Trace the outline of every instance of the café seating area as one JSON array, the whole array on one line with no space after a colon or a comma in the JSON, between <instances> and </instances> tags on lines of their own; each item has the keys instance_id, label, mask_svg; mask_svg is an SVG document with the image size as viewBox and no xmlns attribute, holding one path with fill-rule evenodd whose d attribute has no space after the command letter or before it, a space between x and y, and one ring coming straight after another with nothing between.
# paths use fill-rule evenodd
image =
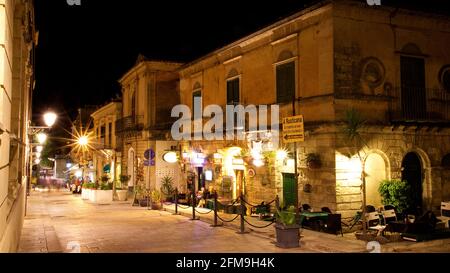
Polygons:
<instances>
[{"instance_id":1,"label":"caf\u00e9 seating area","mask_svg":"<svg viewBox=\"0 0 450 273\"><path fill-rule=\"evenodd\" d=\"M358 212L357 214L350 222L344 223L341 218L340 214L333 213L329 208L323 208L319 211L312 209L310 205L306 204L302 205L299 222L302 227L307 229L339 235L343 233L343 225L351 232L354 226L361 230L364 224L365 224L369 234L373 234L373 237L380 236L391 238L399 238L412 241L421 241L437 239L450 238L450 230L449 226L450 216L450 202L442 202L440 216L436 216L433 212L429 211L420 215L404 214L399 214L394 206L387 206L376 208L370 205L366 206L365 223L363 221L362 212Z\"/></svg>"}]
</instances>

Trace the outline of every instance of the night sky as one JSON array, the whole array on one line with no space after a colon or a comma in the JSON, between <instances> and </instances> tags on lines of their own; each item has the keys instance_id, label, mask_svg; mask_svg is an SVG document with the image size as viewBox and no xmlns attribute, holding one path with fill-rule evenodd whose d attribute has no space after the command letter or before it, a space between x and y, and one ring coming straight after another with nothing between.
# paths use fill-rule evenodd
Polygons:
<instances>
[{"instance_id":1,"label":"night sky","mask_svg":"<svg viewBox=\"0 0 450 273\"><path fill-rule=\"evenodd\" d=\"M121 92L117 80L134 65L139 52L151 59L158 59L180 61L191 61L216 49L279 20L304 8L318 0L278 0L274 1L260 0L230 0L226 1L212 0L159 1L141 0L81 0L81 6L69 6L66 0L35 0L37 30L39 31L39 42L36 52L36 85L33 102L34 120L37 121L43 111L51 108L61 116L60 127L75 117L76 109L84 105L101 105ZM433 6L439 10L444 8L431 2L444 3L450 1L444 0L429 0L415 6L425 9ZM397 1L381 0L385 4ZM406 0L401 2L412 3Z\"/></svg>"}]
</instances>

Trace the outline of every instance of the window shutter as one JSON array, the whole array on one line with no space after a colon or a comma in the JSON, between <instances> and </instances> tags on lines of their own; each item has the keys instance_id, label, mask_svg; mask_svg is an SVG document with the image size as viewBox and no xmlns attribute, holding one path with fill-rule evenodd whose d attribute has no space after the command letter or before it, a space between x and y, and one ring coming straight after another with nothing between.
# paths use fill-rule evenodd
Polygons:
<instances>
[{"instance_id":1,"label":"window shutter","mask_svg":"<svg viewBox=\"0 0 450 273\"><path fill-rule=\"evenodd\" d=\"M227 82L227 104L238 104L240 100L239 87L239 78L236 78L236 79L228 81Z\"/></svg>"},{"instance_id":2,"label":"window shutter","mask_svg":"<svg viewBox=\"0 0 450 273\"><path fill-rule=\"evenodd\" d=\"M280 103L289 102L293 100L295 93L295 62L291 62L289 63L283 64L276 67L276 78L277 98L277 102Z\"/></svg>"}]
</instances>

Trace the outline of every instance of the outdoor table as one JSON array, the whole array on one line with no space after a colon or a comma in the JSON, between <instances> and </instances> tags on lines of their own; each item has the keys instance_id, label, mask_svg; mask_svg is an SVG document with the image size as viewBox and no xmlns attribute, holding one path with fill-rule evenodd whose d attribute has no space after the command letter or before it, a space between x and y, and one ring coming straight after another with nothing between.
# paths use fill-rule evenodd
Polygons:
<instances>
[{"instance_id":1,"label":"outdoor table","mask_svg":"<svg viewBox=\"0 0 450 273\"><path fill-rule=\"evenodd\" d=\"M304 219L305 220L313 220L317 221L321 220L324 222L326 222L328 218L329 213L323 212L304 212L300 213L300 225L303 226Z\"/></svg>"},{"instance_id":2,"label":"outdoor table","mask_svg":"<svg viewBox=\"0 0 450 273\"><path fill-rule=\"evenodd\" d=\"M390 222L388 223L386 228L385 231L401 233L405 232L407 230L408 224L403 221L393 221L395 222Z\"/></svg>"}]
</instances>

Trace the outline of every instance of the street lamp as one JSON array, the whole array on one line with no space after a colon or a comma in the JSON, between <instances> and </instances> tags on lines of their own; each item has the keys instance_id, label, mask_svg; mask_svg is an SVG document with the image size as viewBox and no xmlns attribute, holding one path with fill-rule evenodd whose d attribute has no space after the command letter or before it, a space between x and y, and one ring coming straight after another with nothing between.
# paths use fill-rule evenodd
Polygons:
<instances>
[{"instance_id":1,"label":"street lamp","mask_svg":"<svg viewBox=\"0 0 450 273\"><path fill-rule=\"evenodd\" d=\"M36 152L38 153L42 153L43 150L43 146L36 146Z\"/></svg>"},{"instance_id":2,"label":"street lamp","mask_svg":"<svg viewBox=\"0 0 450 273\"><path fill-rule=\"evenodd\" d=\"M53 112L48 112L43 115L44 122L46 126L28 126L28 134L30 141L29 148L30 146L29 155L29 176L27 188L27 196L29 195L29 191L31 186L32 172L33 165L37 165L41 162L40 158L36 158L33 162L33 148L36 147L37 153L42 153L43 149L43 144L47 141L48 137L44 132L46 130L51 128L55 123L57 119L57 115ZM36 136L38 143L33 143L33 138ZM31 121L28 122L31 123Z\"/></svg>"},{"instance_id":3,"label":"street lamp","mask_svg":"<svg viewBox=\"0 0 450 273\"><path fill-rule=\"evenodd\" d=\"M39 144L43 144L47 141L48 137L47 134L43 133L38 133L37 135L37 139Z\"/></svg>"},{"instance_id":4,"label":"street lamp","mask_svg":"<svg viewBox=\"0 0 450 273\"><path fill-rule=\"evenodd\" d=\"M53 112L49 112L45 114L44 115L44 120L45 124L49 127L51 127L55 124L57 119L57 115Z\"/></svg>"},{"instance_id":5,"label":"street lamp","mask_svg":"<svg viewBox=\"0 0 450 273\"><path fill-rule=\"evenodd\" d=\"M87 136L81 136L78 140L78 144L83 147L83 148L87 146L89 142L89 140Z\"/></svg>"}]
</instances>

